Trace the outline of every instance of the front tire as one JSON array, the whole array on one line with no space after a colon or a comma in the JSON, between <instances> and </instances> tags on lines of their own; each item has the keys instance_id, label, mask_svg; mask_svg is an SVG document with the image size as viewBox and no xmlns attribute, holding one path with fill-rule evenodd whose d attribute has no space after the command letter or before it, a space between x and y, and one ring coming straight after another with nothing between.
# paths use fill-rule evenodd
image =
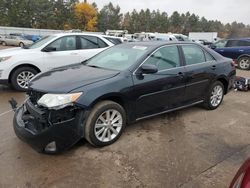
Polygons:
<instances>
[{"instance_id":1,"label":"front tire","mask_svg":"<svg viewBox=\"0 0 250 188\"><path fill-rule=\"evenodd\" d=\"M238 67L243 70L249 70L250 68L250 58L248 57L241 57L238 62Z\"/></svg>"},{"instance_id":2,"label":"front tire","mask_svg":"<svg viewBox=\"0 0 250 188\"><path fill-rule=\"evenodd\" d=\"M3 46L7 46L7 43L3 41L2 44Z\"/></svg>"},{"instance_id":3,"label":"front tire","mask_svg":"<svg viewBox=\"0 0 250 188\"><path fill-rule=\"evenodd\" d=\"M218 108L221 104L223 100L225 91L224 85L219 81L217 81L213 83L210 88L207 96L206 97L204 104L204 107L209 110L214 110Z\"/></svg>"},{"instance_id":4,"label":"front tire","mask_svg":"<svg viewBox=\"0 0 250 188\"><path fill-rule=\"evenodd\" d=\"M126 114L124 108L120 105L119 104L112 101L103 101L96 104L91 111L87 119L85 127L85 139L91 144L97 147L101 147L109 145L113 143L118 140L122 133L126 125Z\"/></svg>"},{"instance_id":5,"label":"front tire","mask_svg":"<svg viewBox=\"0 0 250 188\"><path fill-rule=\"evenodd\" d=\"M23 48L24 47L24 43L22 42L20 42L19 47Z\"/></svg>"},{"instance_id":6,"label":"front tire","mask_svg":"<svg viewBox=\"0 0 250 188\"><path fill-rule=\"evenodd\" d=\"M30 81L38 72L34 68L30 67L23 67L16 69L11 76L11 83L14 88L15 89L19 91L27 91L28 87L28 85Z\"/></svg>"}]
</instances>

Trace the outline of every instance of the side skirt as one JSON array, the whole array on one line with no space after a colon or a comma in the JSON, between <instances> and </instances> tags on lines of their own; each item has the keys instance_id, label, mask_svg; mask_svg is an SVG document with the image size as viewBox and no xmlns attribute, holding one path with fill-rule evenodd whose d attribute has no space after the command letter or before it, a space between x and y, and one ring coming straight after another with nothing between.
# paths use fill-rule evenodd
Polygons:
<instances>
[{"instance_id":1,"label":"side skirt","mask_svg":"<svg viewBox=\"0 0 250 188\"><path fill-rule=\"evenodd\" d=\"M194 103L187 105L175 108L168 110L158 113L146 116L139 118L136 119L136 121L139 121L140 120L149 118L159 115L170 112L182 109L196 105L201 103L205 101L203 100L199 101L198 101Z\"/></svg>"}]
</instances>

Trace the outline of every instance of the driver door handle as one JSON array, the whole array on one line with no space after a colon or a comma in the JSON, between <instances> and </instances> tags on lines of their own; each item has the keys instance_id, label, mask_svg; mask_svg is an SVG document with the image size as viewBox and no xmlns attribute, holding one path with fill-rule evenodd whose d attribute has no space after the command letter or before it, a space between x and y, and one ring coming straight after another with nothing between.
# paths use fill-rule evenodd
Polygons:
<instances>
[{"instance_id":1,"label":"driver door handle","mask_svg":"<svg viewBox=\"0 0 250 188\"><path fill-rule=\"evenodd\" d=\"M184 73L183 72L179 72L177 75L182 78L184 77Z\"/></svg>"}]
</instances>

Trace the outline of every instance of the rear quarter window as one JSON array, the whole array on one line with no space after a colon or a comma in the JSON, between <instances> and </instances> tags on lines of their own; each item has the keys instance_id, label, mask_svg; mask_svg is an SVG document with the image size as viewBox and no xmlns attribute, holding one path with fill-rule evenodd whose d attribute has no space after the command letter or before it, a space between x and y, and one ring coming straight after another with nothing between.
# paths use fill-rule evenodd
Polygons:
<instances>
[{"instance_id":1,"label":"rear quarter window","mask_svg":"<svg viewBox=\"0 0 250 188\"><path fill-rule=\"evenodd\" d=\"M204 51L206 60L207 62L209 61L213 61L216 60L212 57L213 56L208 53L209 52Z\"/></svg>"},{"instance_id":2,"label":"rear quarter window","mask_svg":"<svg viewBox=\"0 0 250 188\"><path fill-rule=\"evenodd\" d=\"M112 43L116 45L120 44L123 42L119 39L111 38L107 37L103 37Z\"/></svg>"}]
</instances>

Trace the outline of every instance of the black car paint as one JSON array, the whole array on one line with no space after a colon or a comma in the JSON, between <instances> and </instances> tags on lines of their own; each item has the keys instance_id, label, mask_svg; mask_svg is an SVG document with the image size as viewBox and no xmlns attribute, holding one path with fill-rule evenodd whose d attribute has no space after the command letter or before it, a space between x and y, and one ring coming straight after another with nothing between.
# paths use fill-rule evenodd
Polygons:
<instances>
[{"instance_id":1,"label":"black car paint","mask_svg":"<svg viewBox=\"0 0 250 188\"><path fill-rule=\"evenodd\" d=\"M29 143L39 151L43 151L46 144L53 139L57 139L60 145L58 146L61 152L72 145L84 135L83 128L85 118L93 106L98 102L102 100L112 100L119 103L124 107L127 114L127 122L131 123L143 118L180 108L185 107L202 102L208 91L210 85L217 80L221 80L226 87L225 95L232 86L235 70L231 64L231 60L223 57L211 50L201 46L199 47L211 54L217 60L214 62L207 62L190 66L185 66L185 61L181 46L187 44L198 45L193 43L168 43L158 42L156 43L135 43L132 45L146 45L150 46L148 53L140 59L131 67L124 71L117 71L90 67L83 65L76 65L70 68L63 68L38 75L31 83L29 90L32 91L46 93L72 93L81 92L85 93L75 102L76 112L76 116L71 120L79 123L68 123L72 130L65 129L60 124L67 124L67 121L62 121L54 125L49 126L41 132L32 135L19 126L22 122L22 107L16 112L14 120L14 127L17 135L22 139ZM167 45L178 45L179 53L182 67L160 71L154 74L142 74L139 67L144 60L153 52L157 49ZM46 121L45 117L40 118ZM36 104L33 108L37 108ZM40 139L36 137L43 137Z\"/></svg>"}]
</instances>

